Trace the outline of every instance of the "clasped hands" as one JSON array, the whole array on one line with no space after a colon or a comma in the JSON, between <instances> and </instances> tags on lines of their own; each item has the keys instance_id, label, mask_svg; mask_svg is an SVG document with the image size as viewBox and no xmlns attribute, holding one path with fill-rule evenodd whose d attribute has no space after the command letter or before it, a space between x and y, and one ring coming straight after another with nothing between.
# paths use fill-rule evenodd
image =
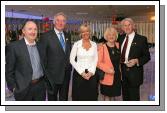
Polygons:
<instances>
[{"instance_id":1,"label":"clasped hands","mask_svg":"<svg viewBox=\"0 0 167 113\"><path fill-rule=\"evenodd\" d=\"M81 72L81 75L84 79L89 80L92 75L93 77L93 73L89 72L87 73L83 72L82 74Z\"/></svg>"}]
</instances>

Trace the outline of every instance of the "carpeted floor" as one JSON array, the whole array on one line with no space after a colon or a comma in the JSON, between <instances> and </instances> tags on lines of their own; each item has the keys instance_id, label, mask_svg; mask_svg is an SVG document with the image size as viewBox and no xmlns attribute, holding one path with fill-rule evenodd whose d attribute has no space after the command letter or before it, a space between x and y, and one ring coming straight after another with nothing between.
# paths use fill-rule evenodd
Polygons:
<instances>
[{"instance_id":1,"label":"carpeted floor","mask_svg":"<svg viewBox=\"0 0 167 113\"><path fill-rule=\"evenodd\" d=\"M149 97L151 97L155 95L155 50L152 48L150 48L150 51L151 59L146 65L145 63L144 70L144 81L143 85L141 85L140 93L141 97L140 96L141 100L142 101L149 101L153 99ZM6 87L6 93L5 91L6 97L6 101L13 101L14 99L13 95ZM71 89L72 89L71 87L72 85L70 81L69 92L69 101L71 101ZM122 100L121 96L117 98L117 101L121 101ZM98 100L101 101L102 99L101 100L101 96L99 93L99 97Z\"/></svg>"}]
</instances>

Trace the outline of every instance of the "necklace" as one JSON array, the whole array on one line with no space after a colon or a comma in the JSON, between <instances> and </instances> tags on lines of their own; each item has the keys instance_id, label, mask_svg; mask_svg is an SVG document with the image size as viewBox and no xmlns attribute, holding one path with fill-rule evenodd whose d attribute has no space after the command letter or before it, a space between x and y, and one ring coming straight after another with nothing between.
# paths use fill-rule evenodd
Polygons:
<instances>
[{"instance_id":1,"label":"necklace","mask_svg":"<svg viewBox=\"0 0 167 113\"><path fill-rule=\"evenodd\" d=\"M116 45L112 45L109 43L107 43L108 47L111 48L112 54L114 55L115 54L114 50L114 46Z\"/></svg>"},{"instance_id":2,"label":"necklace","mask_svg":"<svg viewBox=\"0 0 167 113\"><path fill-rule=\"evenodd\" d=\"M113 49L112 52L113 56L115 53Z\"/></svg>"}]
</instances>

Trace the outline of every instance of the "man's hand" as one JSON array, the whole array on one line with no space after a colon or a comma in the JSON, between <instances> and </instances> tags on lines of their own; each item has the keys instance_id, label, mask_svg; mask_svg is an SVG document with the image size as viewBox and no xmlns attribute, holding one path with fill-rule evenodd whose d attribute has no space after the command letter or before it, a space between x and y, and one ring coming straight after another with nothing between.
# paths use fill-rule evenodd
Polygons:
<instances>
[{"instance_id":1,"label":"man's hand","mask_svg":"<svg viewBox=\"0 0 167 113\"><path fill-rule=\"evenodd\" d=\"M129 63L126 63L126 66L129 67L133 67L135 65L139 65L139 62L137 58L136 59L132 59L127 62Z\"/></svg>"}]
</instances>

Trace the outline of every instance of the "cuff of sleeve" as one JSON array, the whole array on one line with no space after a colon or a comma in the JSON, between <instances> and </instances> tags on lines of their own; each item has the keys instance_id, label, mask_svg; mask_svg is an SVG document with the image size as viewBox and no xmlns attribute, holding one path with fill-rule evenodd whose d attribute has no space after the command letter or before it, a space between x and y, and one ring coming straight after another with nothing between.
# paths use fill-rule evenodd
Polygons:
<instances>
[{"instance_id":1,"label":"cuff of sleeve","mask_svg":"<svg viewBox=\"0 0 167 113\"><path fill-rule=\"evenodd\" d=\"M137 61L136 65L139 66L139 61L140 60L136 59L136 63Z\"/></svg>"},{"instance_id":2,"label":"cuff of sleeve","mask_svg":"<svg viewBox=\"0 0 167 113\"><path fill-rule=\"evenodd\" d=\"M92 73L94 75L95 74L95 70L91 69L87 70Z\"/></svg>"},{"instance_id":3,"label":"cuff of sleeve","mask_svg":"<svg viewBox=\"0 0 167 113\"><path fill-rule=\"evenodd\" d=\"M15 88L13 88L13 93L15 90Z\"/></svg>"}]
</instances>

